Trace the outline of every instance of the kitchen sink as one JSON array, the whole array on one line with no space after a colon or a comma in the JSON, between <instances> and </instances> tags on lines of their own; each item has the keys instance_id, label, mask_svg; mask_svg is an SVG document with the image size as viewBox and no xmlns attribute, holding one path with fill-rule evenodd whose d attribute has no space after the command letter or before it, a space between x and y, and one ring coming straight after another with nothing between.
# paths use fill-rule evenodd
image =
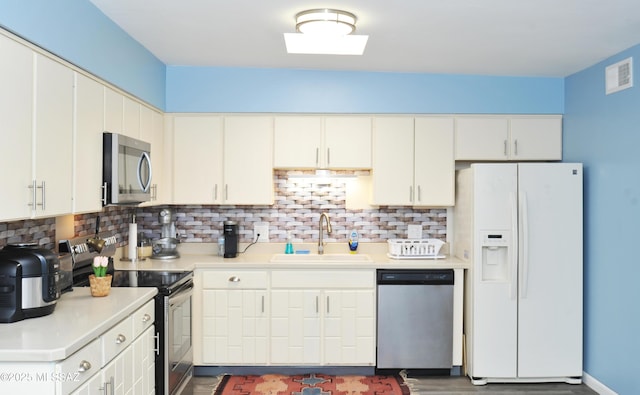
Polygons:
<instances>
[{"instance_id":1,"label":"kitchen sink","mask_svg":"<svg viewBox=\"0 0 640 395\"><path fill-rule=\"evenodd\" d=\"M369 262L373 262L369 255L363 254L325 254L321 255L315 254L274 254L269 262L278 263L294 262L309 263L335 263L346 262L344 263L360 262L364 263Z\"/></svg>"}]
</instances>

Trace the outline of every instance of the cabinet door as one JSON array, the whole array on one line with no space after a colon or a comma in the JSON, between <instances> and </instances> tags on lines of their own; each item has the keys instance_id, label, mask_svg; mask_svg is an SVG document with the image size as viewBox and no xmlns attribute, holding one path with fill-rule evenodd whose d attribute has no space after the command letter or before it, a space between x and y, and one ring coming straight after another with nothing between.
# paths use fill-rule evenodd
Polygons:
<instances>
[{"instance_id":1,"label":"cabinet door","mask_svg":"<svg viewBox=\"0 0 640 395\"><path fill-rule=\"evenodd\" d=\"M409 205L413 203L413 187L414 177L413 173L414 165L414 119L410 117L380 117L375 119L375 127L373 135L373 144L372 205Z\"/></svg>"},{"instance_id":2,"label":"cabinet door","mask_svg":"<svg viewBox=\"0 0 640 395\"><path fill-rule=\"evenodd\" d=\"M35 167L34 178L37 188L34 216L50 216L67 214L72 213L73 171L73 86L74 80L73 71L65 66L42 55L36 55L35 118L35 139L34 143Z\"/></svg>"},{"instance_id":3,"label":"cabinet door","mask_svg":"<svg viewBox=\"0 0 640 395\"><path fill-rule=\"evenodd\" d=\"M317 365L321 363L321 321L320 290L271 290L271 329L270 346L271 364L310 364Z\"/></svg>"},{"instance_id":4,"label":"cabinet door","mask_svg":"<svg viewBox=\"0 0 640 395\"><path fill-rule=\"evenodd\" d=\"M324 166L328 168L337 169L370 169L372 165L372 117L358 117L346 116L344 117L329 117L325 118L325 149L321 156L324 161Z\"/></svg>"},{"instance_id":5,"label":"cabinet door","mask_svg":"<svg viewBox=\"0 0 640 395\"><path fill-rule=\"evenodd\" d=\"M415 119L415 168L414 181L415 189L414 206L434 206L438 207L454 205L455 197L454 189L455 185L454 133L454 123L453 118L419 117Z\"/></svg>"},{"instance_id":6,"label":"cabinet door","mask_svg":"<svg viewBox=\"0 0 640 395\"><path fill-rule=\"evenodd\" d=\"M268 318L266 294L266 290L203 290L203 297L203 362L214 364L267 364L267 342Z\"/></svg>"},{"instance_id":7,"label":"cabinet door","mask_svg":"<svg viewBox=\"0 0 640 395\"><path fill-rule=\"evenodd\" d=\"M488 118L460 118L456 119L455 145L456 149L455 156L455 160L507 160L509 155L508 130L508 122L507 118Z\"/></svg>"},{"instance_id":8,"label":"cabinet door","mask_svg":"<svg viewBox=\"0 0 640 395\"><path fill-rule=\"evenodd\" d=\"M104 123L104 87L100 83L81 74L75 73L75 98L74 159L74 213L101 211L102 207L102 139Z\"/></svg>"},{"instance_id":9,"label":"cabinet door","mask_svg":"<svg viewBox=\"0 0 640 395\"><path fill-rule=\"evenodd\" d=\"M523 117L514 118L510 119L511 155L512 160L562 160L562 120L560 116L552 117L539 117L531 118Z\"/></svg>"},{"instance_id":10,"label":"cabinet door","mask_svg":"<svg viewBox=\"0 0 640 395\"><path fill-rule=\"evenodd\" d=\"M126 395L133 394L133 347L127 347L126 349L105 366L102 370L102 379L106 390L105 393Z\"/></svg>"},{"instance_id":11,"label":"cabinet door","mask_svg":"<svg viewBox=\"0 0 640 395\"><path fill-rule=\"evenodd\" d=\"M140 104L130 98L125 96L123 99L123 134L129 137L136 139L140 139Z\"/></svg>"},{"instance_id":12,"label":"cabinet door","mask_svg":"<svg viewBox=\"0 0 640 395\"><path fill-rule=\"evenodd\" d=\"M69 395L104 395L106 391L104 387L103 375L99 372L81 386Z\"/></svg>"},{"instance_id":13,"label":"cabinet door","mask_svg":"<svg viewBox=\"0 0 640 395\"><path fill-rule=\"evenodd\" d=\"M155 358L154 343L155 327L151 326L144 333L135 340L131 346L132 350L133 368L133 373L132 394L150 395L155 393Z\"/></svg>"},{"instance_id":14,"label":"cabinet door","mask_svg":"<svg viewBox=\"0 0 640 395\"><path fill-rule=\"evenodd\" d=\"M224 118L224 164L223 168L224 176L223 203L228 204L273 204L273 118L266 116L233 116Z\"/></svg>"},{"instance_id":15,"label":"cabinet door","mask_svg":"<svg viewBox=\"0 0 640 395\"><path fill-rule=\"evenodd\" d=\"M222 117L216 116L177 116L174 120L173 151L174 156L173 200L174 204L209 204L221 202L222 188Z\"/></svg>"},{"instance_id":16,"label":"cabinet door","mask_svg":"<svg viewBox=\"0 0 640 395\"><path fill-rule=\"evenodd\" d=\"M375 365L375 351L376 347L375 334L375 295L374 290L326 290L324 294L324 337L323 341L324 347L324 364L360 366L365 365Z\"/></svg>"},{"instance_id":17,"label":"cabinet door","mask_svg":"<svg viewBox=\"0 0 640 395\"><path fill-rule=\"evenodd\" d=\"M274 119L274 168L280 168L311 169L319 167L320 163L320 158L322 126L322 118L319 116L276 116Z\"/></svg>"},{"instance_id":18,"label":"cabinet door","mask_svg":"<svg viewBox=\"0 0 640 395\"><path fill-rule=\"evenodd\" d=\"M146 106L140 106L140 139L151 144L152 183L152 191L151 202L141 204L144 206L162 204L163 200L159 193L162 189L161 188L163 181L164 145L164 130L162 116Z\"/></svg>"},{"instance_id":19,"label":"cabinet door","mask_svg":"<svg viewBox=\"0 0 640 395\"><path fill-rule=\"evenodd\" d=\"M0 34L0 58L4 60L0 62L0 87L0 135L4 137L5 143L0 145L0 166L4 169L0 174L0 180L3 192L0 196L0 220L14 220L28 218L31 214L29 203L33 203L33 194L29 187L32 183L32 134L33 92L33 72L34 54L30 49Z\"/></svg>"},{"instance_id":20,"label":"cabinet door","mask_svg":"<svg viewBox=\"0 0 640 395\"><path fill-rule=\"evenodd\" d=\"M124 99L123 95L105 86L105 122L104 127L105 131L113 133L123 133Z\"/></svg>"}]
</instances>

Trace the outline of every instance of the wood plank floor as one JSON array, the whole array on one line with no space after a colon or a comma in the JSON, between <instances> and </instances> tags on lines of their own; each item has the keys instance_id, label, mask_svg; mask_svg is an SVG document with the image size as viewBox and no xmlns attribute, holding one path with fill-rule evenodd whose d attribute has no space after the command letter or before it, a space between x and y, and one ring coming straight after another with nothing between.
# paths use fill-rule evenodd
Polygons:
<instances>
[{"instance_id":1,"label":"wood plank floor","mask_svg":"<svg viewBox=\"0 0 640 395\"><path fill-rule=\"evenodd\" d=\"M522 395L597 395L597 393L585 385L575 385L555 383L533 384L490 384L483 386L473 386L467 377L443 377L429 378L408 378L412 388L412 395L463 395L481 393L481 394ZM185 388L181 395L211 395L218 382L218 377L195 376Z\"/></svg>"}]
</instances>

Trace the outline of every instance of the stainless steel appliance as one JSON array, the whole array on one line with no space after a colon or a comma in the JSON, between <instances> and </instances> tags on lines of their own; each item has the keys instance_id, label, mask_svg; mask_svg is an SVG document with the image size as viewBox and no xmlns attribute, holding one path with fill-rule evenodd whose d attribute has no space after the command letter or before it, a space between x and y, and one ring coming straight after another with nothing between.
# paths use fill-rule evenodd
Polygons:
<instances>
[{"instance_id":1,"label":"stainless steel appliance","mask_svg":"<svg viewBox=\"0 0 640 395\"><path fill-rule=\"evenodd\" d=\"M226 221L223 223L224 245L224 258L232 258L236 257L238 253L239 237L238 230L238 226L237 222L233 221Z\"/></svg>"},{"instance_id":2,"label":"stainless steel appliance","mask_svg":"<svg viewBox=\"0 0 640 395\"><path fill-rule=\"evenodd\" d=\"M57 254L50 250L39 247L35 244L9 244L0 251L0 322L9 323L50 314L55 310L56 302L60 295L59 284L59 278L60 262Z\"/></svg>"},{"instance_id":3,"label":"stainless steel appliance","mask_svg":"<svg viewBox=\"0 0 640 395\"><path fill-rule=\"evenodd\" d=\"M155 385L157 394L172 395L177 394L193 375L193 364L192 335L191 320L192 310L193 272L145 271L115 271L111 257L107 272L113 275L112 287L156 287L159 293L155 296L155 325L156 336ZM88 286L88 277L92 270L93 257L99 254L87 245L87 237L61 241L59 251L68 251L72 255L74 264L73 287ZM106 242L100 255L113 257L116 249L116 238L106 233L100 233L96 237Z\"/></svg>"},{"instance_id":4,"label":"stainless steel appliance","mask_svg":"<svg viewBox=\"0 0 640 395\"><path fill-rule=\"evenodd\" d=\"M192 320L193 272L133 271L115 271L112 286L156 287L159 291L155 298L155 325L157 340L157 348L155 365L156 373L156 394L171 395L177 394L189 381L193 375Z\"/></svg>"},{"instance_id":5,"label":"stainless steel appliance","mask_svg":"<svg viewBox=\"0 0 640 395\"><path fill-rule=\"evenodd\" d=\"M179 254L177 250L177 246L180 242L177 236L175 221L175 216L171 209L165 208L160 211L159 216L159 221L162 226L161 233L161 238L157 240L154 240L152 248L153 252L151 259L174 259L179 258Z\"/></svg>"},{"instance_id":6,"label":"stainless steel appliance","mask_svg":"<svg viewBox=\"0 0 640 395\"><path fill-rule=\"evenodd\" d=\"M453 344L453 295L454 273L452 269L440 270L410 270L378 270L377 276L378 310L377 335L377 369L405 369L431 371L431 373L450 374L452 366Z\"/></svg>"},{"instance_id":7,"label":"stainless steel appliance","mask_svg":"<svg viewBox=\"0 0 640 395\"><path fill-rule=\"evenodd\" d=\"M104 132L103 137L103 205L118 204L136 204L151 200L151 190L152 174L150 144L130 137L114 133Z\"/></svg>"}]
</instances>

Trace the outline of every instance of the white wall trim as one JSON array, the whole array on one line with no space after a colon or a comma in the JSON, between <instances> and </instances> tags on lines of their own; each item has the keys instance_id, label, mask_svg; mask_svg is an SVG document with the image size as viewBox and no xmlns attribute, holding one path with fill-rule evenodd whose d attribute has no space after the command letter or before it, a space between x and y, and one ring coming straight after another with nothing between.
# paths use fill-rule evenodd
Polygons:
<instances>
[{"instance_id":1,"label":"white wall trim","mask_svg":"<svg viewBox=\"0 0 640 395\"><path fill-rule=\"evenodd\" d=\"M585 372L583 372L583 378L582 376L583 381L587 386L595 391L601 395L618 395L617 393L606 386L600 382L596 379Z\"/></svg>"}]
</instances>

